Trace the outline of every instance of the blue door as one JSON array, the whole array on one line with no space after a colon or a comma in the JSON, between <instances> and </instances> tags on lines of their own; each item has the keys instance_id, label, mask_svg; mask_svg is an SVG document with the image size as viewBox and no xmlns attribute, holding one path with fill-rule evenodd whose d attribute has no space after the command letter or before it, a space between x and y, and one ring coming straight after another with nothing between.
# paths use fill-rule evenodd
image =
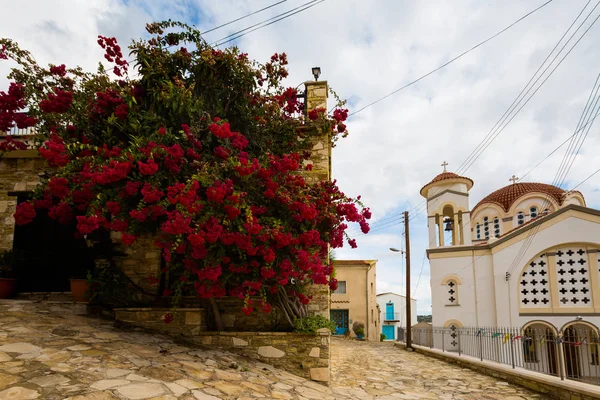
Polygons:
<instances>
[{"instance_id":1,"label":"blue door","mask_svg":"<svg viewBox=\"0 0 600 400\"><path fill-rule=\"evenodd\" d=\"M386 340L395 340L395 326L393 325L383 325L382 328L382 333L386 336Z\"/></svg>"},{"instance_id":2,"label":"blue door","mask_svg":"<svg viewBox=\"0 0 600 400\"><path fill-rule=\"evenodd\" d=\"M394 304L390 302L386 304L386 316L385 320L390 321L391 321L395 320L394 315Z\"/></svg>"},{"instance_id":3,"label":"blue door","mask_svg":"<svg viewBox=\"0 0 600 400\"><path fill-rule=\"evenodd\" d=\"M348 331L349 325L349 310L330 310L330 320L336 324L336 329L334 333L336 335L344 335Z\"/></svg>"}]
</instances>

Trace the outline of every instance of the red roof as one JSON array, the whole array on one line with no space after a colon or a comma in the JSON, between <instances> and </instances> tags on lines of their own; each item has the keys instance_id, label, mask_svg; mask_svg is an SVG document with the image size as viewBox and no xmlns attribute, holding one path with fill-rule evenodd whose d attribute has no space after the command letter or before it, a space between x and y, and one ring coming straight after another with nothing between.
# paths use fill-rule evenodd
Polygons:
<instances>
[{"instance_id":1,"label":"red roof","mask_svg":"<svg viewBox=\"0 0 600 400\"><path fill-rule=\"evenodd\" d=\"M472 187L474 182L470 178L461 176L455 173L451 172L447 172L445 171L433 178L434 179L422 187L420 192L423 196L423 189L432 184L435 183L446 180L455 179L459 179L468 180L470 183L469 188Z\"/></svg>"},{"instance_id":2,"label":"red roof","mask_svg":"<svg viewBox=\"0 0 600 400\"><path fill-rule=\"evenodd\" d=\"M496 204L504 209L504 211L508 211L515 202L520 198L531 193L541 193L555 199L560 206L564 202L566 191L562 189L552 185L541 183L527 182L511 184L493 192L480 201L472 210L472 213L480 206L487 203L491 203Z\"/></svg>"}]
</instances>

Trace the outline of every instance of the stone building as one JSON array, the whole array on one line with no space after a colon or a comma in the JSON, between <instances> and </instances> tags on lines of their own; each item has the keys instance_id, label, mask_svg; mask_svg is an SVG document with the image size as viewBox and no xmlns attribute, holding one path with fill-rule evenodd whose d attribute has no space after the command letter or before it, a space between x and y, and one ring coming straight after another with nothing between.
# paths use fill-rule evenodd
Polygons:
<instances>
[{"instance_id":1,"label":"stone building","mask_svg":"<svg viewBox=\"0 0 600 400\"><path fill-rule=\"evenodd\" d=\"M511 178L512 183L489 194L471 208L469 204L469 192L475 182L471 179L445 170L421 189L421 195L427 199L429 246L427 252L431 268L431 279L433 326L449 328L453 332L460 328L507 327L519 329L519 338L525 365L536 360L536 369L557 375L561 369L567 377L585 379L585 374L598 366L598 349L597 345L581 346L581 343L598 343L598 328L600 324L600 211L587 207L583 194L577 191L569 191L544 183L518 182L516 177ZM456 351L460 343L454 334L443 337L445 350ZM433 341L443 340L439 335Z\"/></svg>"},{"instance_id":2,"label":"stone building","mask_svg":"<svg viewBox=\"0 0 600 400\"><path fill-rule=\"evenodd\" d=\"M351 336L355 336L351 326L355 322L361 322L365 324L365 340L379 340L380 329L379 324L379 314L376 296L376 260L335 260L334 265L338 282L338 289L331 294L331 304L330 319L335 322L338 327L335 334L343 335L349 332Z\"/></svg>"}]
</instances>

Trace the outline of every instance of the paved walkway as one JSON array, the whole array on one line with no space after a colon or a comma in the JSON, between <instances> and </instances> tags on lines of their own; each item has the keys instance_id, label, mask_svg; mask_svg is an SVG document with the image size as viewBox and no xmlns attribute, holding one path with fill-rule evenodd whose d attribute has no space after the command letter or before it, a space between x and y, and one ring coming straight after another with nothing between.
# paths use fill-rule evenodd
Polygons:
<instances>
[{"instance_id":1,"label":"paved walkway","mask_svg":"<svg viewBox=\"0 0 600 400\"><path fill-rule=\"evenodd\" d=\"M332 349L332 387L336 394L343 394L344 398L389 400L404 399L459 399L502 400L547 399L548 397L509 383L430 357L417 353L404 351L396 347L390 342L360 342L334 338Z\"/></svg>"},{"instance_id":2,"label":"paved walkway","mask_svg":"<svg viewBox=\"0 0 600 400\"><path fill-rule=\"evenodd\" d=\"M381 399L504 399L509 400L543 398L523 389L417 354L404 352L387 343L365 343L333 339L333 385L328 388L266 365L223 352L185 347L164 336L118 330L108 321L75 315L58 305L25 301L0 301L0 400L57 399L81 400L146 399L162 400L181 399L191 400L244 399Z\"/></svg>"}]
</instances>

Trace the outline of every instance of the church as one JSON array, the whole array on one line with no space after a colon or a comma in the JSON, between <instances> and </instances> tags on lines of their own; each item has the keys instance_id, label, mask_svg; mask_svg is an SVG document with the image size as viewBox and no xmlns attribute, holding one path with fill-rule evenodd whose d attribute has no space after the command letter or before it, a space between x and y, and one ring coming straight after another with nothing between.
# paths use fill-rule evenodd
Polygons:
<instances>
[{"instance_id":1,"label":"church","mask_svg":"<svg viewBox=\"0 0 600 400\"><path fill-rule=\"evenodd\" d=\"M429 243L427 253L430 262L433 326L453 329L466 327L499 329L503 327L517 328L525 338L532 330L544 332L544 340L598 343L598 328L600 324L600 211L587 207L583 194L577 191L567 191L545 183L521 182L514 175L510 184L489 194L471 208L468 193L475 183L472 179L446 171L444 162L444 170L421 189L420 194L426 199ZM448 337L445 350L457 349L457 342ZM589 347L597 352L586 356L598 365L597 347Z\"/></svg>"}]
</instances>

